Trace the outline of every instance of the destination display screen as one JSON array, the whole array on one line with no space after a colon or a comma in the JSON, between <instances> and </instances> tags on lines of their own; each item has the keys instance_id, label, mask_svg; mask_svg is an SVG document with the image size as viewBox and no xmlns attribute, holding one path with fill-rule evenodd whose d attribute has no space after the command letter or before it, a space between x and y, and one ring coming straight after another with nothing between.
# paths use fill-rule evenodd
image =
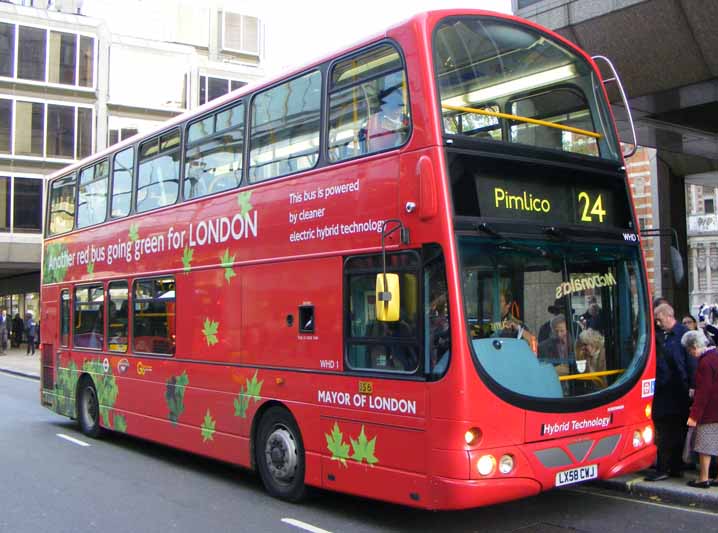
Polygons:
<instances>
[{"instance_id":1,"label":"destination display screen","mask_svg":"<svg viewBox=\"0 0 718 533\"><path fill-rule=\"evenodd\" d=\"M540 181L520 177L515 179L484 176L475 177L480 216L484 217L534 221L554 225L583 225L625 228L629 227L630 213L625 190L585 183L572 183L559 179L554 180L544 179Z\"/></svg>"}]
</instances>

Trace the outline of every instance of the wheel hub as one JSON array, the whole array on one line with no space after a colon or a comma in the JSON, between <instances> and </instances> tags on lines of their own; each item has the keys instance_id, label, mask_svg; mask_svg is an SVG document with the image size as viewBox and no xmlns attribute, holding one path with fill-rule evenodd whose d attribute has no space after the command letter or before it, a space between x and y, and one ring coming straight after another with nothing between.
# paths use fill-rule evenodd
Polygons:
<instances>
[{"instance_id":1,"label":"wheel hub","mask_svg":"<svg viewBox=\"0 0 718 533\"><path fill-rule=\"evenodd\" d=\"M279 481L288 482L293 478L297 467L297 449L295 441L291 433L285 428L281 427L276 429L272 432L267 440L265 447L265 454L267 467L272 477Z\"/></svg>"}]
</instances>

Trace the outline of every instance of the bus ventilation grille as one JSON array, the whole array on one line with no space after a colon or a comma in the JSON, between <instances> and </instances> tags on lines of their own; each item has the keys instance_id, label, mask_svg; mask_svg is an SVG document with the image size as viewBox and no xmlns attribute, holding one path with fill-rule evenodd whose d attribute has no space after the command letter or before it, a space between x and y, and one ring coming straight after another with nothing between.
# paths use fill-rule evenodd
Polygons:
<instances>
[{"instance_id":1,"label":"bus ventilation grille","mask_svg":"<svg viewBox=\"0 0 718 533\"><path fill-rule=\"evenodd\" d=\"M54 389L54 362L53 360L54 346L49 344L43 344L42 353L42 383L43 389Z\"/></svg>"}]
</instances>

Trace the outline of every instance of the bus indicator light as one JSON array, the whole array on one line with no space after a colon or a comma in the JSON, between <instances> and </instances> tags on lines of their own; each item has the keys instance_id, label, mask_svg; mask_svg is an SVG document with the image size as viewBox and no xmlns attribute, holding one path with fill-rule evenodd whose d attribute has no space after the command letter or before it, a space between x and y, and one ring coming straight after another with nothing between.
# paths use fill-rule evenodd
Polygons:
<instances>
[{"instance_id":1,"label":"bus indicator light","mask_svg":"<svg viewBox=\"0 0 718 533\"><path fill-rule=\"evenodd\" d=\"M634 448L638 448L643 445L643 440L642 435L640 431L636 430L635 432L634 430L632 442Z\"/></svg>"},{"instance_id":2,"label":"bus indicator light","mask_svg":"<svg viewBox=\"0 0 718 533\"><path fill-rule=\"evenodd\" d=\"M652 406L651 404L647 404L645 408L645 412L646 418L650 419L652 414Z\"/></svg>"},{"instance_id":3,"label":"bus indicator light","mask_svg":"<svg viewBox=\"0 0 718 533\"><path fill-rule=\"evenodd\" d=\"M465 441L467 445L472 446L476 444L480 441L482 434L481 430L478 428L471 428L465 432Z\"/></svg>"}]
</instances>

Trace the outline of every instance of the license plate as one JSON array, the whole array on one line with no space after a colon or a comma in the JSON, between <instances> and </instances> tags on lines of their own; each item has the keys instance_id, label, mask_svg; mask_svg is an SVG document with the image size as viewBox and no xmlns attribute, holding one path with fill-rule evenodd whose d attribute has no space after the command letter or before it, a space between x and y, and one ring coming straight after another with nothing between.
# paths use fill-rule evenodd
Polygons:
<instances>
[{"instance_id":1,"label":"license plate","mask_svg":"<svg viewBox=\"0 0 718 533\"><path fill-rule=\"evenodd\" d=\"M598 469L597 465L589 465L559 472L556 475L555 486L562 486L585 481L597 478L598 474Z\"/></svg>"}]
</instances>

